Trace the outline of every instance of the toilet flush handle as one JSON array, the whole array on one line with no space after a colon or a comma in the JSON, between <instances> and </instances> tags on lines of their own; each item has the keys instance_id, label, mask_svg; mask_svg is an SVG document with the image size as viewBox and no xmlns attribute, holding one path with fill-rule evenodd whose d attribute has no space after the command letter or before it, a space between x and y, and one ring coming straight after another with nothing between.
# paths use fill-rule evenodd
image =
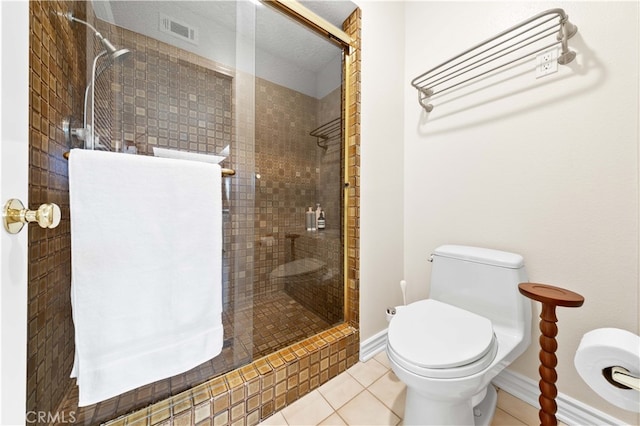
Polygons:
<instances>
[{"instance_id":1,"label":"toilet flush handle","mask_svg":"<svg viewBox=\"0 0 640 426\"><path fill-rule=\"evenodd\" d=\"M428 260L429 262L433 262L434 258L434 254L430 254Z\"/></svg>"}]
</instances>

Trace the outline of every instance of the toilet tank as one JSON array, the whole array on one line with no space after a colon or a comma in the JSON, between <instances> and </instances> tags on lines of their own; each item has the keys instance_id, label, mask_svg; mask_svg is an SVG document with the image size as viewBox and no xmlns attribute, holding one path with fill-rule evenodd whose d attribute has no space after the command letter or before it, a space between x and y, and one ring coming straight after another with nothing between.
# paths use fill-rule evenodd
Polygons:
<instances>
[{"instance_id":1,"label":"toilet tank","mask_svg":"<svg viewBox=\"0 0 640 426\"><path fill-rule=\"evenodd\" d=\"M437 248L433 254L430 293L429 297L474 312L491 320L494 326L521 329L530 325L531 308L529 299L520 294L518 288L519 283L528 281L525 269L523 257L517 254L484 248L453 245L445 245Z\"/></svg>"}]
</instances>

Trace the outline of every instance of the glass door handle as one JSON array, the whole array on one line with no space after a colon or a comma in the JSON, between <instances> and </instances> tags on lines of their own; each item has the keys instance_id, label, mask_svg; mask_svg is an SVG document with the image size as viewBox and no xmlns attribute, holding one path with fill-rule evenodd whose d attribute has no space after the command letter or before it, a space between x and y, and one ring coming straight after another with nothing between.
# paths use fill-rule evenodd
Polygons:
<instances>
[{"instance_id":1,"label":"glass door handle","mask_svg":"<svg viewBox=\"0 0 640 426\"><path fill-rule=\"evenodd\" d=\"M20 232L25 224L31 222L36 222L40 227L49 229L57 227L61 219L61 211L58 205L51 203L43 204L36 210L32 210L26 209L21 201L17 199L10 199L5 203L3 211L3 221L5 230L13 235Z\"/></svg>"}]
</instances>

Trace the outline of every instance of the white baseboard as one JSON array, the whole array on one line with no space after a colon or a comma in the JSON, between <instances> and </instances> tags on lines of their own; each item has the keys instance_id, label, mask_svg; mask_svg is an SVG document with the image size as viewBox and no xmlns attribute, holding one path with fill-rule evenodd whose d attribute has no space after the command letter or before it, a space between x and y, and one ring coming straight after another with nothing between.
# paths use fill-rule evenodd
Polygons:
<instances>
[{"instance_id":1,"label":"white baseboard","mask_svg":"<svg viewBox=\"0 0 640 426\"><path fill-rule=\"evenodd\" d=\"M364 362L368 360L374 356L381 351L385 350L387 337L387 328L381 331L373 336L360 343L360 352L359 359Z\"/></svg>"},{"instance_id":2,"label":"white baseboard","mask_svg":"<svg viewBox=\"0 0 640 426\"><path fill-rule=\"evenodd\" d=\"M622 421L564 394L558 393L556 400L558 407L557 418L568 425L625 425ZM495 385L506 392L539 409L538 399L539 395L538 382L518 373L504 370L492 381ZM370 359L378 353L386 349L387 329L385 329L360 343L360 360L364 362Z\"/></svg>"},{"instance_id":3,"label":"white baseboard","mask_svg":"<svg viewBox=\"0 0 640 426\"><path fill-rule=\"evenodd\" d=\"M556 398L558 409L556 416L558 420L569 425L623 425L623 422L609 415L590 406L559 392ZM538 381L535 381L523 375L507 370L503 370L492 382L499 388L525 402L539 409L539 390Z\"/></svg>"}]
</instances>

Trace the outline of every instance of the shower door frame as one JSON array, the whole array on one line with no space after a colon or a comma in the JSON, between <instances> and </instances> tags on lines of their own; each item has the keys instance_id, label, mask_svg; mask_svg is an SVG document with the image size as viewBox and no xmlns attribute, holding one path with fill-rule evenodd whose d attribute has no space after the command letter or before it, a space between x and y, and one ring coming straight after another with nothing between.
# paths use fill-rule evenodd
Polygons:
<instances>
[{"instance_id":1,"label":"shower door frame","mask_svg":"<svg viewBox=\"0 0 640 426\"><path fill-rule=\"evenodd\" d=\"M343 310L344 322L359 328L356 324L357 320L349 307L348 286L349 275L347 271L356 270L355 265L352 265L349 259L349 236L348 232L349 216L349 190L355 187L349 172L348 131L352 125L349 110L353 96L353 87L351 83L352 64L351 55L354 47L354 41L349 35L321 17L312 12L295 0L265 0L264 3L272 7L319 34L342 49L343 55L343 74L342 83L344 100L341 109L343 121L342 134L342 140L343 182L342 235L341 234L343 253Z\"/></svg>"}]
</instances>

